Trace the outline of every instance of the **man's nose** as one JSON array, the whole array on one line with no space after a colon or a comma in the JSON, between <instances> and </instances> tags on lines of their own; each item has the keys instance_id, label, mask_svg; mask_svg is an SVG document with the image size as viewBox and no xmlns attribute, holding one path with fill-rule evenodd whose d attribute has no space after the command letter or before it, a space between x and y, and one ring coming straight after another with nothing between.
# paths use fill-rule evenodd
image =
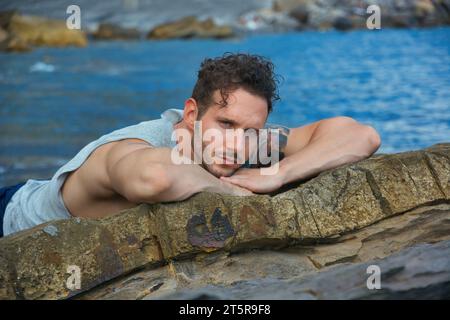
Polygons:
<instances>
[{"instance_id":1,"label":"man's nose","mask_svg":"<svg viewBox=\"0 0 450 320\"><path fill-rule=\"evenodd\" d=\"M244 155L245 149L245 133L243 129L236 129L236 131L234 135L234 152L236 157L242 156L240 157L245 157L245 153Z\"/></svg>"}]
</instances>

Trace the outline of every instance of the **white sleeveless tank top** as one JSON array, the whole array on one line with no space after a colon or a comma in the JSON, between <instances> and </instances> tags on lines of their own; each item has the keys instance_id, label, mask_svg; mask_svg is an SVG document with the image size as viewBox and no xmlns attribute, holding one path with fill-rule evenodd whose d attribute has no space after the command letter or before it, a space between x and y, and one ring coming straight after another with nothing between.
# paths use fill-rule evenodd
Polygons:
<instances>
[{"instance_id":1,"label":"white sleeveless tank top","mask_svg":"<svg viewBox=\"0 0 450 320\"><path fill-rule=\"evenodd\" d=\"M136 138L144 140L156 147L174 147L175 143L172 139L173 125L181 120L183 115L183 110L179 109L168 109L161 114L161 118L144 122L117 130L103 136L87 145L67 163L58 170L50 180L36 180L30 179L15 193L6 207L3 224L3 231L5 236L52 220L65 219L72 217L62 201L61 188L68 174L72 171L78 169L95 149L104 144L114 141L130 138Z\"/></svg>"}]
</instances>

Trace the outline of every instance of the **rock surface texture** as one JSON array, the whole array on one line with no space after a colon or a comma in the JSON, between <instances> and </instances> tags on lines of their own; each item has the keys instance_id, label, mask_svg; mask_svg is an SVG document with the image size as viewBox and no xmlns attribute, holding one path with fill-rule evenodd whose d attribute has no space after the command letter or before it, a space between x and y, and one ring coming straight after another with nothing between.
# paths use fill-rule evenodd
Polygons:
<instances>
[{"instance_id":1,"label":"rock surface texture","mask_svg":"<svg viewBox=\"0 0 450 320\"><path fill-rule=\"evenodd\" d=\"M441 298L449 296L450 186L450 143L442 143L423 150L392 154L381 154L362 161L323 172L316 177L275 195L258 195L247 197L235 197L209 193L201 193L184 202L139 206L102 220L75 219L52 222L0 239L0 299L60 299L74 296L81 299L117 299L186 298L203 296L246 298L381 298L412 297ZM368 290L366 268L373 263L381 268L381 290ZM80 289L68 289L68 266L78 266L80 273Z\"/></svg>"}]
</instances>

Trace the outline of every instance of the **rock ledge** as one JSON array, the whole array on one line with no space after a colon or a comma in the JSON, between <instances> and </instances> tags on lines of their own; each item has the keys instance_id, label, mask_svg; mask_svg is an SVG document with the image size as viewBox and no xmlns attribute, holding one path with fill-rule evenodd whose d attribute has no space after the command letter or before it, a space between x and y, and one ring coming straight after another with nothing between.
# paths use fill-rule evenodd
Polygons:
<instances>
[{"instance_id":1,"label":"rock ledge","mask_svg":"<svg viewBox=\"0 0 450 320\"><path fill-rule=\"evenodd\" d=\"M395 236L388 233L395 226L381 220L430 206L450 204L450 143L443 143L421 150L388 155L376 155L366 160L323 172L318 176L291 189L273 196L261 195L246 197L235 197L209 193L198 194L186 201L174 203L151 205L142 205L102 220L71 219L52 222L0 239L0 299L63 299L82 293L119 276L124 276L144 267L148 270L156 270L177 261L192 261L199 257L209 259L228 253L247 251L253 248L274 249L297 246L311 246L317 243L330 243L347 236L353 231L359 230L380 221L385 225L386 237ZM343 243L330 252L308 259L314 268L320 268L351 260L359 256ZM68 266L78 266L81 272L81 289L73 290L67 289L67 280L70 275L67 271ZM444 211L441 227L448 225L449 211ZM450 233L443 229L439 241ZM394 248L395 244L388 244L385 249ZM423 235L424 243L431 237ZM377 224L366 229L376 228ZM415 224L420 228L420 222Z\"/></svg>"}]
</instances>

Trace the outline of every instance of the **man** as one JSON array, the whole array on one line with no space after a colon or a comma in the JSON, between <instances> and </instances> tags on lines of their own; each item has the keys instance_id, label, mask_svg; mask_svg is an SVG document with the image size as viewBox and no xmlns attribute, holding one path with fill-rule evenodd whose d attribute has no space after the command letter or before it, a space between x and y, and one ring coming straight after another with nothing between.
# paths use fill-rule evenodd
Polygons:
<instances>
[{"instance_id":1,"label":"man","mask_svg":"<svg viewBox=\"0 0 450 320\"><path fill-rule=\"evenodd\" d=\"M87 145L71 160L57 171L51 180L29 180L25 183L3 189L3 205L0 209L3 219L3 230L6 235L52 220L74 217L101 218L135 206L140 203L151 203L177 201L183 200L198 192L206 191L241 196L257 193L270 193L289 183L311 177L322 171L369 157L380 147L380 138L375 130L348 117L329 118L296 128L282 128L278 145L281 161L268 165L277 167L273 174L261 175L261 169L236 163L236 156L247 145L242 133L275 126L265 124L273 104L278 98L273 64L262 56L243 54L226 54L220 58L206 59L202 62L192 96L185 101L184 110L172 109L166 110L159 119L140 123L105 135ZM212 161L202 161L198 164L191 162L196 156L204 160L204 154L199 154L195 148L186 154L191 163L175 163L173 150L183 151L183 147L195 144L195 130L197 121L201 121L202 131L212 130L226 136L225 132L231 129L242 134L217 144L201 139L201 147L212 146ZM189 132L187 142L178 132ZM244 150L246 161L251 153Z\"/></svg>"}]
</instances>

